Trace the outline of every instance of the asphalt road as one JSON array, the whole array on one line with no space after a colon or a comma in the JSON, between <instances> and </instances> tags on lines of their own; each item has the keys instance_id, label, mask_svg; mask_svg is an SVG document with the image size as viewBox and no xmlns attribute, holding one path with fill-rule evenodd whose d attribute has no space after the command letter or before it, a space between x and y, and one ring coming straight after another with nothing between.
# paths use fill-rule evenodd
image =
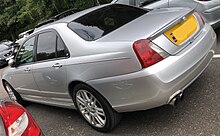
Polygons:
<instances>
[{"instance_id":1,"label":"asphalt road","mask_svg":"<svg viewBox=\"0 0 220 136\"><path fill-rule=\"evenodd\" d=\"M90 128L80 116L76 110L65 109L38 104L32 103L26 107L27 109L33 116L42 129L46 136L73 136L77 135L84 136L90 136L119 135L132 135L167 136L220 136L220 58L215 58L207 68L195 82L188 87L185 91L185 98L180 104L175 107L167 106L159 107L154 109L143 111L127 113L124 113L121 121L119 125L111 132L107 134L100 133ZM220 38L218 38L219 43L216 50L216 54L220 54ZM7 97L3 90L0 86L0 97ZM220 29L216 30L216 31L220 37Z\"/></svg>"}]
</instances>

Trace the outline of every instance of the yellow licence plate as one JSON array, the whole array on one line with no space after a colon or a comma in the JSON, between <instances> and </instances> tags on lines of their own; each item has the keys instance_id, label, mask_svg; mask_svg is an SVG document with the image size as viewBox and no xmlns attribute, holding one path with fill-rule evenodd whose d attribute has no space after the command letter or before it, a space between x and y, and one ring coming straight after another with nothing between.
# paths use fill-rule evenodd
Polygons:
<instances>
[{"instance_id":1,"label":"yellow licence plate","mask_svg":"<svg viewBox=\"0 0 220 136\"><path fill-rule=\"evenodd\" d=\"M196 31L198 26L197 22L194 16L193 15L189 15L191 16L186 17L186 21L184 21L180 23L179 23L167 31L166 30L165 34L168 38L170 40L174 43L178 45L182 43Z\"/></svg>"}]
</instances>

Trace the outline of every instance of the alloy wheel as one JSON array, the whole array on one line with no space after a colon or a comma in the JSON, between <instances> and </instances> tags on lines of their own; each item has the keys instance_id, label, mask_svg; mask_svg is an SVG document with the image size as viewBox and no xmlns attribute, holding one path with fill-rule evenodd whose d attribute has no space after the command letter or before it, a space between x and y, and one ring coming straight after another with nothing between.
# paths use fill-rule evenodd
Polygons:
<instances>
[{"instance_id":1,"label":"alloy wheel","mask_svg":"<svg viewBox=\"0 0 220 136\"><path fill-rule=\"evenodd\" d=\"M99 101L89 92L85 90L79 90L76 94L76 102L79 110L83 116L89 123L95 127L99 128L103 128L105 126L106 122L106 116L104 110L101 105Z\"/></svg>"}]
</instances>

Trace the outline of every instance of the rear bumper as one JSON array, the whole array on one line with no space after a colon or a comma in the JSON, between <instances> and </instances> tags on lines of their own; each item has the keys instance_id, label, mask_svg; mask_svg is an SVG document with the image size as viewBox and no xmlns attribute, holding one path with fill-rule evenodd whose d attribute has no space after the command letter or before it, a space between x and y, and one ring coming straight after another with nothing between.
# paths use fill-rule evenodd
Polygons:
<instances>
[{"instance_id":1,"label":"rear bumper","mask_svg":"<svg viewBox=\"0 0 220 136\"><path fill-rule=\"evenodd\" d=\"M214 53L214 49L216 45L216 36L213 30L209 25L205 25L199 36L194 40L195 41L175 56L171 56L156 64L140 71L124 75L93 80L86 82L93 87L103 95L117 112L122 112L141 110L145 110L167 104L171 96L176 92L180 90L183 90L195 80L203 71L208 65L212 59Z\"/></svg>"}]
</instances>

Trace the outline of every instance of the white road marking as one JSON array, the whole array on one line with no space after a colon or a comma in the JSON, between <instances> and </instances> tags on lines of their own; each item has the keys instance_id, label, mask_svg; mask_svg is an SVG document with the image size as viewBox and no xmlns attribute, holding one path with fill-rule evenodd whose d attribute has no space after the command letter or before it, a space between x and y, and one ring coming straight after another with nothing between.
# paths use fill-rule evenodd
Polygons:
<instances>
[{"instance_id":1,"label":"white road marking","mask_svg":"<svg viewBox=\"0 0 220 136\"><path fill-rule=\"evenodd\" d=\"M220 54L216 54L212 57L215 58L220 58Z\"/></svg>"}]
</instances>

